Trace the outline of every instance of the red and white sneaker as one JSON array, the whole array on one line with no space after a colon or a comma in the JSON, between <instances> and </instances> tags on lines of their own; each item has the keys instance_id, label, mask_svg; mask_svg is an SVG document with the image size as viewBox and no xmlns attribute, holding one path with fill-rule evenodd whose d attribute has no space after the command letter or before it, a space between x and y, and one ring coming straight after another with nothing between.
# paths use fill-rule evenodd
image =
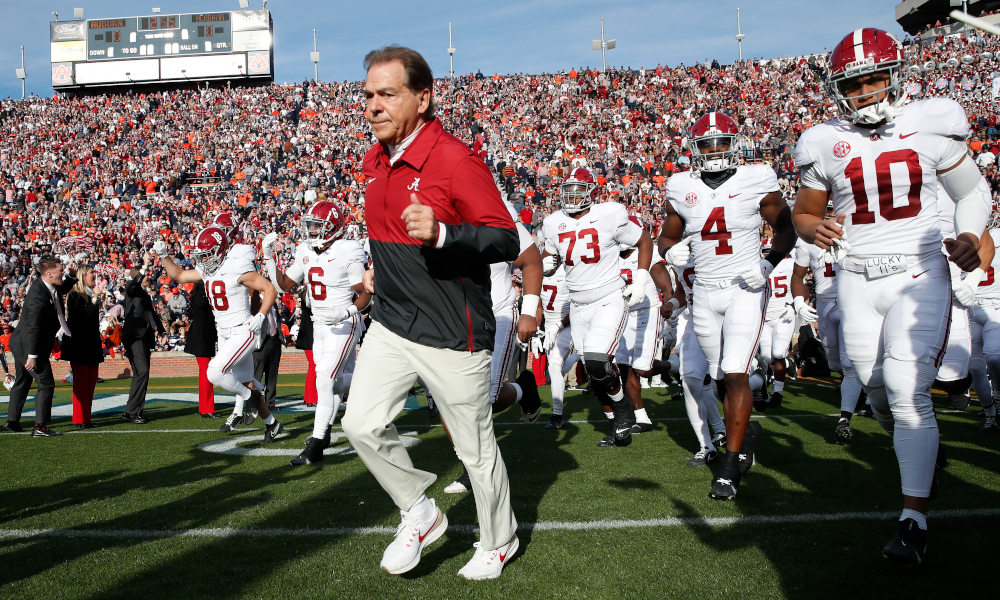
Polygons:
<instances>
[{"instance_id":1,"label":"red and white sneaker","mask_svg":"<svg viewBox=\"0 0 1000 600\"><path fill-rule=\"evenodd\" d=\"M402 521L398 527L394 540L385 550L380 565L383 571L392 574L402 574L416 567L419 562L423 548L437 540L446 530L448 523L447 518L431 499L430 501L435 508L435 516L432 520L425 522L417 522L406 511L401 511Z\"/></svg>"},{"instance_id":2,"label":"red and white sneaker","mask_svg":"<svg viewBox=\"0 0 1000 600\"><path fill-rule=\"evenodd\" d=\"M519 539L515 536L509 543L494 550L484 550L479 541L474 544L476 549L473 558L458 572L458 576L468 580L477 580L496 579L501 573L503 568L519 548Z\"/></svg>"}]
</instances>

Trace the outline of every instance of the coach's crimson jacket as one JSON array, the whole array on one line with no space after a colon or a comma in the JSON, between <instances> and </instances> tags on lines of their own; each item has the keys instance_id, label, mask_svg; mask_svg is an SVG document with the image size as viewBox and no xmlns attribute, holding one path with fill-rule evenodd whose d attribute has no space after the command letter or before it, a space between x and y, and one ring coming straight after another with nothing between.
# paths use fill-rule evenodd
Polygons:
<instances>
[{"instance_id":1,"label":"coach's crimson jacket","mask_svg":"<svg viewBox=\"0 0 1000 600\"><path fill-rule=\"evenodd\" d=\"M375 270L375 303L371 317L401 337L427 346L469 351L492 350L496 326L492 308L489 264L515 260L519 253L518 233L485 163L466 144L444 131L438 119L428 122L391 167L387 145L378 143L364 155L363 169L366 180L365 212ZM435 247L425 246L408 235L401 213L411 204L410 193L415 193L423 204L432 206L441 231Z\"/></svg>"}]
</instances>

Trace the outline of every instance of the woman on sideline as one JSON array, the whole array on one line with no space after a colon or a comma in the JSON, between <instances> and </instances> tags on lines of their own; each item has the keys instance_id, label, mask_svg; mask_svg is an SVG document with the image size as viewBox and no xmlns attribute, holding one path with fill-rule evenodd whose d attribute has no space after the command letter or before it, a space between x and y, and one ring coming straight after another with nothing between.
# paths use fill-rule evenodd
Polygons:
<instances>
[{"instance_id":1,"label":"woman on sideline","mask_svg":"<svg viewBox=\"0 0 1000 600\"><path fill-rule=\"evenodd\" d=\"M184 352L195 356L198 364L199 378L199 411L203 418L221 418L215 413L214 394L214 387L207 377L207 368L210 361L215 355L217 332L213 313L205 291L204 283L200 281L194 285L188 305L190 324L185 341Z\"/></svg>"},{"instance_id":2,"label":"woman on sideline","mask_svg":"<svg viewBox=\"0 0 1000 600\"><path fill-rule=\"evenodd\" d=\"M66 297L66 320L70 329L69 334L63 336L61 346L61 359L70 363L73 380L72 404L73 410L72 421L79 428L86 429L97 427L91 421L91 409L101 364L104 360L103 347L100 328L102 300L94 293L95 275L92 265L81 265L78 269L78 281Z\"/></svg>"}]
</instances>

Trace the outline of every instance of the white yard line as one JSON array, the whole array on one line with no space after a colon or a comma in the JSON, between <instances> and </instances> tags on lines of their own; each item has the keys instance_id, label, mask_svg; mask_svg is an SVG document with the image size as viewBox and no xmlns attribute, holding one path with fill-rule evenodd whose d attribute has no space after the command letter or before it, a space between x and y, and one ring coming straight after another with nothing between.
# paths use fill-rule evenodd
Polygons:
<instances>
[{"instance_id":1,"label":"white yard line","mask_svg":"<svg viewBox=\"0 0 1000 600\"><path fill-rule=\"evenodd\" d=\"M791 515L725 517L669 517L661 519L629 520L606 520L569 522L557 521L519 524L518 531L581 531L686 527L729 527L739 525L770 525L854 521L884 521L898 518L899 511L876 512L814 513ZM393 535L396 527L373 527L308 529L258 529L206 528L171 530L31 529L0 529L0 539L53 538L86 538L107 539L195 537L220 538L327 537L373 535ZM932 518L1000 517L1000 508L933 510L928 516ZM473 525L450 525L448 530L459 533L475 533L478 528Z\"/></svg>"}]
</instances>

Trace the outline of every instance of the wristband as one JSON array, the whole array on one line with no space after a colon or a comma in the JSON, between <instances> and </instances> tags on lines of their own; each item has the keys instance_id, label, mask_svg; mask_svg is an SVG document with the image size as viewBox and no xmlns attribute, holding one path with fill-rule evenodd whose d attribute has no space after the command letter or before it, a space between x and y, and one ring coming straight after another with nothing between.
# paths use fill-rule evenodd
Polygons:
<instances>
[{"instance_id":1,"label":"wristband","mask_svg":"<svg viewBox=\"0 0 1000 600\"><path fill-rule=\"evenodd\" d=\"M679 300L675 298L671 298L666 302L672 307L674 311L678 310L680 306Z\"/></svg>"},{"instance_id":2,"label":"wristband","mask_svg":"<svg viewBox=\"0 0 1000 600\"><path fill-rule=\"evenodd\" d=\"M358 308L353 304L352 304L348 306L347 311L349 315L350 316L348 317L353 316L359 312Z\"/></svg>"},{"instance_id":3,"label":"wristband","mask_svg":"<svg viewBox=\"0 0 1000 600\"><path fill-rule=\"evenodd\" d=\"M537 314L537 310L540 303L540 299L539 295L533 294L525 294L522 298L522 305L521 314L535 318Z\"/></svg>"},{"instance_id":4,"label":"wristband","mask_svg":"<svg viewBox=\"0 0 1000 600\"><path fill-rule=\"evenodd\" d=\"M979 284L984 278L987 273L978 267L972 271L968 273L963 281L973 289L977 288Z\"/></svg>"}]
</instances>

